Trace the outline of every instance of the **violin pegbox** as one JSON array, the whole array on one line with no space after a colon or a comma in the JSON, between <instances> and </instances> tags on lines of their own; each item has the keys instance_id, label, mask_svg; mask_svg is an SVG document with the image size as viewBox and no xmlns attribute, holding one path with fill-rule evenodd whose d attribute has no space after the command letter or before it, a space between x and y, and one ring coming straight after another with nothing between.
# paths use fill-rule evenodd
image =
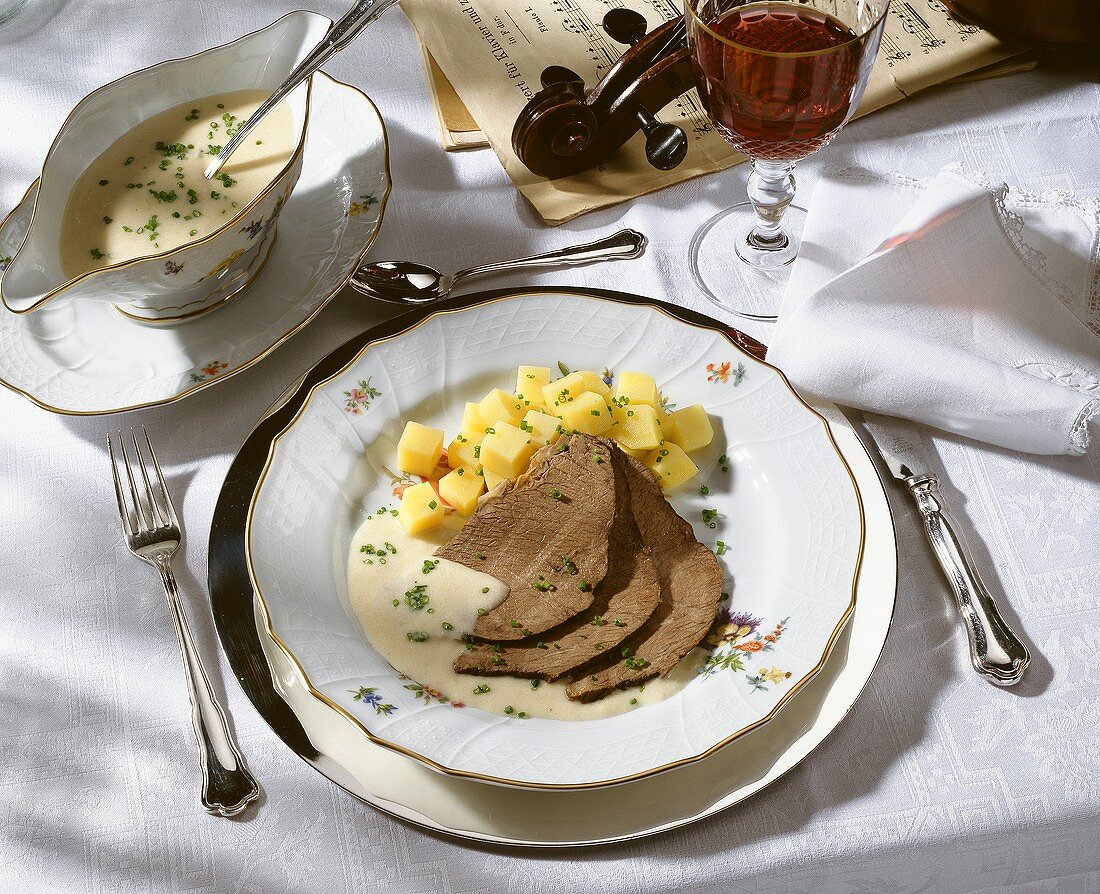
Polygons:
<instances>
[{"instance_id":1,"label":"violin pegbox","mask_svg":"<svg viewBox=\"0 0 1100 894\"><path fill-rule=\"evenodd\" d=\"M576 174L600 165L640 130L646 135L646 159L658 170L671 170L685 159L689 142L682 128L658 121L650 109L660 109L694 85L686 43L686 30L682 19L670 20L648 34L645 18L632 10L618 8L608 11L601 26L611 39L630 47L591 91L586 92L582 77L564 66L548 66L541 74L543 89L528 102L516 120L511 142L518 157L534 174L551 179Z\"/></svg>"}]
</instances>

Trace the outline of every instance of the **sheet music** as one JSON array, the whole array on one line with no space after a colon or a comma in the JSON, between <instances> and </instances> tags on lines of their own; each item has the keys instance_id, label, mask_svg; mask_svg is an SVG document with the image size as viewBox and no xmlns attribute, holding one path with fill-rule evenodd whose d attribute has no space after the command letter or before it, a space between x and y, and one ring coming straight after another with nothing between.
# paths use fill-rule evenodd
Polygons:
<instances>
[{"instance_id":1,"label":"sheet music","mask_svg":"<svg viewBox=\"0 0 1100 894\"><path fill-rule=\"evenodd\" d=\"M479 125L513 182L548 223L557 224L591 210L620 202L702 174L718 171L744 160L717 135L694 89L657 112L658 119L679 124L689 136L688 158L672 172L657 171L644 160L644 136L638 134L606 164L580 175L549 181L532 175L511 150L511 134L516 119L526 102L540 89L539 73L548 65L564 65L580 74L590 90L627 48L611 40L600 26L604 16L612 8L629 8L644 15L651 28L683 14L681 4L672 0L410 0L402 6L423 42ZM902 99L922 89L996 63L1020 52L979 28L955 19L941 0L894 0L888 15L882 46L857 117Z\"/></svg>"}]
</instances>

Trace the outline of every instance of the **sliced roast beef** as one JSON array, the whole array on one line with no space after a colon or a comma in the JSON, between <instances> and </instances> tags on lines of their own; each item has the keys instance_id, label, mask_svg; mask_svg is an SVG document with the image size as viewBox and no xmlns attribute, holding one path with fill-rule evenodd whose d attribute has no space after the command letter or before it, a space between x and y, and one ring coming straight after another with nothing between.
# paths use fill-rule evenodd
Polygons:
<instances>
[{"instance_id":1,"label":"sliced roast beef","mask_svg":"<svg viewBox=\"0 0 1100 894\"><path fill-rule=\"evenodd\" d=\"M474 637L495 641L509 641L539 634L563 623L593 605L595 590L608 572L609 535L616 509L615 469L612 460L613 445L605 439L575 433L536 453L526 474L484 501L460 532L435 555L493 575L509 587L509 595L498 606L478 618L473 631Z\"/></svg>"},{"instance_id":2,"label":"sliced roast beef","mask_svg":"<svg viewBox=\"0 0 1100 894\"><path fill-rule=\"evenodd\" d=\"M500 674L554 680L570 672L576 672L609 654L618 654L623 641L641 629L660 604L660 585L656 568L639 532L630 507L629 491L624 468L621 463L613 463L616 480L616 513L609 537L607 574L597 588L593 604L563 624L540 636L530 637L514 644L478 644L458 656L453 667L459 672L485 675ZM566 569L575 580L580 575L579 568L567 564Z\"/></svg>"},{"instance_id":3,"label":"sliced roast beef","mask_svg":"<svg viewBox=\"0 0 1100 894\"><path fill-rule=\"evenodd\" d=\"M626 644L631 652L606 658L601 666L570 684L566 692L571 699L587 702L601 698L616 690L643 683L650 678L666 673L703 640L716 616L721 597L723 576L715 555L696 539L690 525L678 515L665 498L657 481L640 461L616 450L614 461L623 468L628 485L634 519L657 568L661 587L661 604L640 632Z\"/></svg>"}]
</instances>

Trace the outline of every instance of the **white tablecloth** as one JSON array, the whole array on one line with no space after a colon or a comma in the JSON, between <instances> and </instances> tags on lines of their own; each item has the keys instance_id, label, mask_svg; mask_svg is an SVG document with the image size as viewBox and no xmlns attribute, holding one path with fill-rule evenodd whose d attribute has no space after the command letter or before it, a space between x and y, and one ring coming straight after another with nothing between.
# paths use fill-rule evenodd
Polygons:
<instances>
[{"instance_id":1,"label":"white tablecloth","mask_svg":"<svg viewBox=\"0 0 1100 894\"><path fill-rule=\"evenodd\" d=\"M675 834L602 850L537 856L470 849L400 825L351 798L300 761L273 735L238 688L219 648L205 601L206 541L214 502L231 457L269 401L309 364L379 317L348 292L268 360L175 406L120 420L59 418L6 391L0 397L0 886L3 892L469 892L724 892L844 894L1100 892L1100 448L1086 458L1035 458L945 438L935 443L958 514L977 548L977 560L1036 656L1026 680L1014 690L999 690L979 680L967 664L964 635L908 502L892 493L900 542L900 595L892 632L874 679L847 719L808 761L741 808ZM552 229L540 225L488 152L446 154L440 151L414 34L399 12L392 12L330 67L374 96L389 126L395 190L374 256L419 259L447 269L548 248L628 224L651 236L652 248L640 261L493 282L585 284L648 293L714 314L685 274L685 252L695 226L744 193L745 171L735 169ZM1052 52L1037 72L930 92L851 126L827 151L798 168L803 199L824 161L927 176L953 160L1034 191L1061 189L1100 195L1100 90L1081 60ZM23 23L0 32L0 208L20 198L66 111L89 90L130 70L234 37L294 8L294 2L33 1ZM210 817L199 806L187 699L172 628L157 579L127 553L118 529L102 440L107 427L133 421L151 427L175 484L188 538L177 567L200 644L266 798L236 822ZM326 0L315 7L335 17L346 4ZM767 341L767 325L742 327Z\"/></svg>"}]
</instances>

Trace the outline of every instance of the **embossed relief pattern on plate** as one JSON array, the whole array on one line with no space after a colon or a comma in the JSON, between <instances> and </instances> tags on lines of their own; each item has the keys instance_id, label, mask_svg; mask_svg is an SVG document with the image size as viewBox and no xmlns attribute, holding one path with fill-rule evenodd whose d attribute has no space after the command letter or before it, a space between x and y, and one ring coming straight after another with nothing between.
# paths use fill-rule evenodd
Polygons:
<instances>
[{"instance_id":1,"label":"embossed relief pattern on plate","mask_svg":"<svg viewBox=\"0 0 1100 894\"><path fill-rule=\"evenodd\" d=\"M842 520L859 511L855 490L833 475L819 452L807 450L796 438L777 440L775 448L788 464L792 474L800 483L800 494L807 508L805 518L809 520L808 544L803 555L790 557L792 562L811 566L795 578L822 582L824 590L841 592L852 585L851 571L853 556L858 555L860 547L858 532L843 524ZM785 637L777 647L805 659L812 659L812 653L803 653L799 645L809 646L832 631L828 618L814 608L820 597L819 593L803 591L801 600L792 600L792 615L798 619L797 623L808 626L808 639Z\"/></svg>"},{"instance_id":2,"label":"embossed relief pattern on plate","mask_svg":"<svg viewBox=\"0 0 1100 894\"><path fill-rule=\"evenodd\" d=\"M457 356L484 356L517 343L540 344L557 342L569 345L583 345L602 353L631 333L631 308L581 300L555 298L550 296L535 296L529 309L510 302L496 302L470 313L469 318L458 323L454 348Z\"/></svg>"}]
</instances>

